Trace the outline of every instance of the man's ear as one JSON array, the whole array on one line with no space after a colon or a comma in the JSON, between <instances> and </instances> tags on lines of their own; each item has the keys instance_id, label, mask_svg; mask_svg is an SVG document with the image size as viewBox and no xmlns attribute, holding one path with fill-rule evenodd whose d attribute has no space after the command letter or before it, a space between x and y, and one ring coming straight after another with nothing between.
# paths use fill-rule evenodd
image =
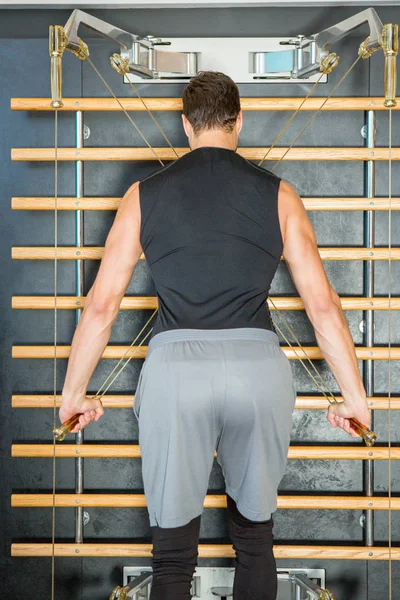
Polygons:
<instances>
[{"instance_id":1,"label":"man's ear","mask_svg":"<svg viewBox=\"0 0 400 600\"><path fill-rule=\"evenodd\" d=\"M243 114L241 109L238 115L236 123L237 133L239 134L242 128L243 124Z\"/></svg>"},{"instance_id":2,"label":"man's ear","mask_svg":"<svg viewBox=\"0 0 400 600\"><path fill-rule=\"evenodd\" d=\"M188 120L184 114L182 114L182 122L185 133L188 138L189 138L189 127L188 127L190 124Z\"/></svg>"}]
</instances>

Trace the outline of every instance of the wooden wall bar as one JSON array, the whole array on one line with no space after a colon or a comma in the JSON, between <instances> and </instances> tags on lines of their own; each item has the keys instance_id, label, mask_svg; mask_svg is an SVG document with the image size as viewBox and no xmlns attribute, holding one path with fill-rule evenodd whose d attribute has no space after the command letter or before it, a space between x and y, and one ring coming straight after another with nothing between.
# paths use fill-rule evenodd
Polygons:
<instances>
[{"instance_id":1,"label":"wooden wall bar","mask_svg":"<svg viewBox=\"0 0 400 600\"><path fill-rule=\"evenodd\" d=\"M385 297L341 297L341 305L343 310L389 310L389 299ZM12 309L49 309L53 310L55 306L55 298L52 296L14 296L12 299ZM157 297L149 296L128 296L123 298L120 306L120 310L133 310L154 309L158 306ZM301 298L293 297L272 297L273 304L269 303L270 310L275 310L275 307L279 310L304 310L304 305ZM86 297L66 296L57 296L57 309L84 309ZM400 297L391 298L390 305L391 310L400 310Z\"/></svg>"},{"instance_id":2,"label":"wooden wall bar","mask_svg":"<svg viewBox=\"0 0 400 600\"><path fill-rule=\"evenodd\" d=\"M303 198L303 202L307 210L347 210L389 210L389 199L384 197L380 198L372 198L344 197L340 198L325 197ZM121 198L113 197L86 197L77 199L76 197L57 197L57 210L117 210L120 204ZM54 197L13 197L11 204L12 210L55 210L55 202ZM396 197L391 199L391 210L400 210L400 198Z\"/></svg>"},{"instance_id":3,"label":"wooden wall bar","mask_svg":"<svg viewBox=\"0 0 400 600\"><path fill-rule=\"evenodd\" d=\"M12 357L20 359L54 359L54 346L41 345L39 346L31 345L33 346L12 346ZM128 346L112 345L106 347L101 358L106 359L119 359L126 355L126 358L133 356L138 359L147 357L147 346ZM288 346L280 346L289 359L308 358L312 360L321 360L324 358L318 346L303 346L301 348L293 344L294 349ZM389 347L367 347L361 346L356 348L356 355L359 360L388 360L389 356ZM69 358L71 345L57 345L56 352L56 358ZM390 356L391 360L400 360L400 347L391 347L390 352Z\"/></svg>"},{"instance_id":4,"label":"wooden wall bar","mask_svg":"<svg viewBox=\"0 0 400 600\"><path fill-rule=\"evenodd\" d=\"M274 546L273 551L276 559L315 559L322 560L327 559L350 560L388 560L390 551L391 560L400 560L400 548L393 547L389 550L386 546L369 547L355 546L290 545L289 545L280 544ZM56 557L122 557L138 558L143 557L151 558L152 545L144 543L140 544L118 543L85 543L80 544L68 543L55 543L54 548L54 553ZM27 556L48 557L52 556L52 543L13 543L11 547L11 556ZM199 544L199 558L234 558L235 554L232 545L226 544Z\"/></svg>"},{"instance_id":5,"label":"wooden wall bar","mask_svg":"<svg viewBox=\"0 0 400 600\"><path fill-rule=\"evenodd\" d=\"M348 446L339 445L333 446L326 445L322 446L290 446L288 454L289 459L313 460L317 459L326 460L365 460L369 459L380 460L389 460L389 448L385 446L378 446L368 447L356 442ZM56 457L63 458L75 458L79 456L83 458L140 458L141 454L139 445L129 444L69 444L64 442L56 445ZM53 458L53 444L27 444L13 444L11 448L12 457L29 458ZM390 456L392 460L400 460L400 447L391 447Z\"/></svg>"},{"instance_id":6,"label":"wooden wall bar","mask_svg":"<svg viewBox=\"0 0 400 600\"><path fill-rule=\"evenodd\" d=\"M40 444L12 444L11 456L22 458L53 458L54 447L57 458L141 458L139 444L84 443ZM392 560L400 560L400 548L335 545L277 544L273 548L276 559L388 560L390 549ZM377 446L368 447L355 440L346 445L294 445L289 448L288 459L293 460L400 460L400 447ZM294 147L286 154L287 148L274 147L265 161L289 160L388 161L389 148L339 147ZM338 496L321 495L278 495L278 509L389 510L388 496ZM170 147L158 147L153 150L147 147L58 148L58 161L157 161L157 156L164 161L175 160L175 154ZM55 556L138 557L151 557L152 545L147 543L58 543L54 545ZM94 507L143 508L147 506L145 494L86 493L82 494L55 494L56 507ZM389 210L389 198L318 198L303 198L306 210ZM388 248L319 248L322 260L388 260ZM58 210L117 210L122 199L111 197L86 198L62 197L57 200ZM292 111L298 108L304 98L241 98L243 111ZM322 107L322 111L343 110L385 110L382 97L367 98L332 98ZM121 111L120 105L112 98L65 98L62 111ZM13 346L12 358L55 358L69 358L70 346L49 346ZM103 257L104 247L58 247L57 258L63 260L99 260ZM390 306L388 297L376 298L341 298L343 310L387 310ZM55 161L55 148L16 148L11 151L12 161ZM17 408L53 408L53 394L27 394L12 396L12 407ZM11 501L12 507L52 507L54 495L44 493L12 494ZM11 202L13 210L55 210L54 197L14 197ZM12 299L13 309L54 309L55 298L51 296L17 296ZM12 259L55 260L55 247L20 247L12 249ZM11 556L52 556L52 543L12 543ZM11 110L52 111L49 98L15 98L11 100ZM102 358L118 359L125 355L143 359L147 353L147 347L107 346ZM125 297L120 305L122 310L154 310L157 306L157 297ZM146 105L153 111L182 111L181 98L144 98ZM199 557L235 557L231 544L199 544ZM389 347L356 347L358 360L388 360ZM311 395L296 397L296 409L327 409L329 403L326 398ZM102 399L105 408L133 408L134 395L110 395ZM305 310L301 298L281 297L272 299L280 310ZM86 297L57 297L57 309L84 308ZM241 147L237 152L249 160L261 160L269 149L262 147ZM226 494L207 494L203 508L226 508ZM145 105L137 98L120 98L123 105L128 111L146 111ZM367 399L370 408L384 410L389 409L389 399L386 395ZM302 107L301 111L316 111L326 98L309 98ZM289 359L305 358L303 349L282 347ZM310 359L324 359L318 347L310 346L304 349ZM400 497L391 497L390 505L391 510L400 510ZM400 398L390 398L390 409L400 410ZM391 347L390 359L400 360L400 348ZM400 248L391 248L391 259L400 261ZM400 310L400 298L391 298L391 309ZM392 210L400 210L400 196L391 200ZM392 148L392 160L400 160L400 148ZM175 148L180 157L189 152L189 147ZM58 408L62 399L59 394L55 399Z\"/></svg>"},{"instance_id":7,"label":"wooden wall bar","mask_svg":"<svg viewBox=\"0 0 400 600\"><path fill-rule=\"evenodd\" d=\"M339 247L320 247L319 250L320 255L323 260L387 260L389 257L389 248L377 247L372 249L360 247L351 248ZM104 253L104 247L73 247L59 246L57 249L57 260L101 260ZM55 247L12 247L12 258L18 260L54 260L56 252ZM391 260L400 260L400 248L396 247L392 247L391 252ZM141 259L146 258L142 254Z\"/></svg>"},{"instance_id":8,"label":"wooden wall bar","mask_svg":"<svg viewBox=\"0 0 400 600\"><path fill-rule=\"evenodd\" d=\"M297 509L306 510L310 509L349 510L363 510L367 509L380 510L388 510L389 504L389 497L341 496L330 496L318 495L278 495L278 509ZM81 506L87 507L140 508L148 506L144 494L96 493L84 493L80 494L55 494L55 507L72 507ZM37 493L35 494L12 494L10 504L14 507L53 507L53 494ZM204 508L227 508L226 494L207 494L204 501ZM391 510L400 510L400 498L391 498Z\"/></svg>"},{"instance_id":9,"label":"wooden wall bar","mask_svg":"<svg viewBox=\"0 0 400 600\"><path fill-rule=\"evenodd\" d=\"M12 408L53 408L54 402L54 395L42 395L29 394L25 395L12 395ZM328 409L329 402L325 397L309 395L297 396L295 409ZM132 409L134 401L134 395L119 395L107 394L101 398L104 408L125 408ZM389 398L386 396L377 396L373 397L367 397L369 407L376 410L387 410L389 407ZM391 410L400 410L400 397L391 397L390 402L390 406ZM56 395L56 406L60 408L61 402L61 395ZM337 400L341 401L341 396L336 396Z\"/></svg>"},{"instance_id":10,"label":"wooden wall bar","mask_svg":"<svg viewBox=\"0 0 400 600\"><path fill-rule=\"evenodd\" d=\"M170 161L177 159L175 153L170 147L155 147L151 149L147 147L94 147L86 147L78 150L74 148L58 148L57 156L59 161L153 161L161 160ZM357 161L380 160L387 161L389 157L389 149L382 147L372 149L364 147L342 147L338 148L326 147L293 147L288 152L283 160L307 161L312 160L330 160ZM11 161L55 161L55 148L12 148L11 153ZM249 160L262 160L269 149L268 147L253 147L243 148L237 150L238 154ZM284 147L275 147L269 152L266 162L280 160L288 149ZM400 148L392 148L392 161L400 160ZM182 156L189 152L189 148L175 148L177 155Z\"/></svg>"},{"instance_id":11,"label":"wooden wall bar","mask_svg":"<svg viewBox=\"0 0 400 600\"><path fill-rule=\"evenodd\" d=\"M362 110L385 110L383 97L335 97L329 99L322 107L322 111ZM241 107L243 111L296 110L305 98L288 98L272 97L252 98L241 97ZM63 98L64 106L58 110L62 112L75 111L121 111L121 107L114 98ZM11 98L11 110L24 111L54 111L50 106L51 98ZM143 98L144 102L151 111L182 111L182 98ZM147 111L140 99L122 97L118 99L127 111ZM326 99L314 97L306 100L300 111L314 111L319 109ZM399 110L400 106L396 105L392 110Z\"/></svg>"}]
</instances>

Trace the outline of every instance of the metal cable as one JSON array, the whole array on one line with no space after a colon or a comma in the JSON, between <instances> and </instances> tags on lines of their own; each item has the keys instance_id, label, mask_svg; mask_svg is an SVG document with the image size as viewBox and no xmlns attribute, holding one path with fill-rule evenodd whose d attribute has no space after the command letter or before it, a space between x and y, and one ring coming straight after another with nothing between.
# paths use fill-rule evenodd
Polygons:
<instances>
[{"instance_id":1,"label":"metal cable","mask_svg":"<svg viewBox=\"0 0 400 600\"><path fill-rule=\"evenodd\" d=\"M330 402L338 402L327 384L312 362L308 357L283 314L275 307L277 314L286 327L293 335L300 349L302 349L307 359L327 389L331 399L327 395L323 389L317 382L310 371L306 366L303 360L295 353L308 374L323 394ZM309 120L283 155L275 165L273 171L319 113L326 103L353 69L361 57L359 55L357 58L341 78L321 105ZM101 398L123 370L134 354L132 355L117 373L105 390L101 391L107 383L121 362L126 356L132 346L146 327L148 323L156 313L158 309L156 309L142 330L106 379L95 396ZM259 164L260 166L265 158L278 141L301 108L309 97L324 74L323 72L320 78L316 81L298 108L278 135L262 160ZM137 127L112 90L90 59L88 58L90 64L111 93L136 129ZM129 81L132 88L142 102L147 111L171 147L172 146L162 129L159 125L140 95L135 86ZM295 351L293 345L285 338L290 347ZM179 156L174 149L177 158Z\"/></svg>"},{"instance_id":2,"label":"metal cable","mask_svg":"<svg viewBox=\"0 0 400 600\"><path fill-rule=\"evenodd\" d=\"M333 403L322 387L317 380L316 380L304 361L297 352L295 347L291 344L287 337L282 331L277 324L276 321L273 321L274 326L278 331L285 341L286 341L293 351L295 355L306 371L309 375L313 382L327 400L331 403ZM304 349L301 345L299 347L303 352L306 358L311 362L309 358L308 358Z\"/></svg>"},{"instance_id":3,"label":"metal cable","mask_svg":"<svg viewBox=\"0 0 400 600\"><path fill-rule=\"evenodd\" d=\"M313 369L321 381L328 391L329 397L307 367L304 362L299 356L296 352L294 347L278 327L275 321L273 325L277 327L279 332L295 353L297 357L306 370L310 376L312 380L330 403L337 403L338 401L330 389L328 384L321 374L317 369L315 365L305 352L301 344L289 323L283 316L281 312L274 303L270 297L269 300L277 313L277 315L285 326L289 332L290 332L299 348L303 350L306 359Z\"/></svg>"},{"instance_id":4,"label":"metal cable","mask_svg":"<svg viewBox=\"0 0 400 600\"><path fill-rule=\"evenodd\" d=\"M96 73L117 102L131 123L144 141L153 153L162 166L164 166L163 161L158 156L156 152L149 142L128 113L109 85L99 71L95 66L89 56L87 60Z\"/></svg>"},{"instance_id":5,"label":"metal cable","mask_svg":"<svg viewBox=\"0 0 400 600\"><path fill-rule=\"evenodd\" d=\"M358 56L357 58L345 73L321 105L315 112L300 132L295 139L280 158L271 170L273 172L283 159L288 153L304 132L313 121L318 115L326 103L346 78L358 62L362 56Z\"/></svg>"},{"instance_id":6,"label":"metal cable","mask_svg":"<svg viewBox=\"0 0 400 600\"><path fill-rule=\"evenodd\" d=\"M125 368L140 347L152 332L153 328L147 333L130 356L118 371L108 385L107 384L116 370L127 355L132 347L158 311L157 307L144 326L128 348L117 364L101 385L94 397L99 399L103 397L113 383ZM144 135L139 129L111 88L89 57L86 59L117 102L129 120L158 159L163 167L164 164ZM151 118L175 154L176 158L180 158L176 150L152 113L144 101L136 87L132 82L128 80L129 84L140 100Z\"/></svg>"},{"instance_id":7,"label":"metal cable","mask_svg":"<svg viewBox=\"0 0 400 600\"><path fill-rule=\"evenodd\" d=\"M392 494L391 487L391 412L391 257L392 235L391 209L392 189L392 110L390 106L389 111L389 139L388 184L389 209L388 218L388 497L389 501L388 522L388 538L389 560L388 564L389 574L389 600L392 600L392 544L391 540L392 536L391 503L391 498Z\"/></svg>"},{"instance_id":8,"label":"metal cable","mask_svg":"<svg viewBox=\"0 0 400 600\"><path fill-rule=\"evenodd\" d=\"M127 365L136 353L139 348L149 336L153 329L153 328L146 334L127 360L106 388L103 390L104 387L108 382L120 364L122 362L141 335L158 311L158 308L156 308L141 330L137 335L124 354L120 359L117 364L101 385L94 398L100 398L104 396L104 395L112 384L117 378Z\"/></svg>"},{"instance_id":9,"label":"metal cable","mask_svg":"<svg viewBox=\"0 0 400 600\"><path fill-rule=\"evenodd\" d=\"M311 378L318 388L328 400L330 403L337 402L337 400L325 380L316 368L314 364L304 351L303 347L287 320L279 309L278 310L273 301L269 297L269 300L275 309L277 315L295 340L298 346L304 353L307 360L321 381L328 391L330 399L323 389L317 382L315 378L306 366L304 361L299 357L290 341L283 335L281 330L277 327L282 336L292 349ZM272 170L273 172L278 165L316 117L329 99L343 82L361 58L359 55L357 58L347 70L320 106L314 113L289 147L275 165ZM298 108L297 110L276 139L271 147L274 147L276 143L299 110ZM311 91L315 88L316 84L312 88L305 99L302 103L299 108L303 105L305 101L310 95ZM276 322L273 323L276 327Z\"/></svg>"},{"instance_id":10,"label":"metal cable","mask_svg":"<svg viewBox=\"0 0 400 600\"><path fill-rule=\"evenodd\" d=\"M179 155L167 136L154 116L151 111L146 104L143 99L136 87L128 78L128 82L131 87L145 108L147 112L157 127L164 138L175 154L177 159L178 157L179 159Z\"/></svg>"},{"instance_id":11,"label":"metal cable","mask_svg":"<svg viewBox=\"0 0 400 600\"><path fill-rule=\"evenodd\" d=\"M55 249L54 268L54 354L53 377L53 391L54 395L53 408L53 431L57 425L57 331L57 260L58 238L58 213L57 209L58 189L58 109L55 107L55 160L54 169L55 189L54 234L54 245ZM53 458L52 481L52 493L53 497L52 510L52 545L51 568L51 600L54 600L55 594L55 506L56 484L56 439L53 433Z\"/></svg>"},{"instance_id":12,"label":"metal cable","mask_svg":"<svg viewBox=\"0 0 400 600\"><path fill-rule=\"evenodd\" d=\"M287 122L284 127L280 132L273 143L267 151L262 159L258 164L260 168L271 151L276 145L276 144L285 132L290 124L294 119L306 101L310 96L323 76L326 74L323 72L311 88L308 93L302 101L299 106Z\"/></svg>"}]
</instances>

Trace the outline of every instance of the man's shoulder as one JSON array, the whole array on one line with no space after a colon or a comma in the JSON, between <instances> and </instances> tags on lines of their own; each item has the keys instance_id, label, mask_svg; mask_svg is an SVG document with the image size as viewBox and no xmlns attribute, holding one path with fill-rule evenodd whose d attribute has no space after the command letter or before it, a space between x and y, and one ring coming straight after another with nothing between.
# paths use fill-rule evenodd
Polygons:
<instances>
[{"instance_id":1,"label":"man's shoulder","mask_svg":"<svg viewBox=\"0 0 400 600\"><path fill-rule=\"evenodd\" d=\"M241 157L249 167L251 169L258 173L265 178L277 184L281 181L281 178L271 171L258 165L243 157Z\"/></svg>"},{"instance_id":2,"label":"man's shoulder","mask_svg":"<svg viewBox=\"0 0 400 600\"><path fill-rule=\"evenodd\" d=\"M180 161L182 157L176 159L168 164L163 166L157 170L140 180L138 184L146 183L152 181L156 182L158 180L162 180L165 175L173 172L177 165Z\"/></svg>"}]
</instances>

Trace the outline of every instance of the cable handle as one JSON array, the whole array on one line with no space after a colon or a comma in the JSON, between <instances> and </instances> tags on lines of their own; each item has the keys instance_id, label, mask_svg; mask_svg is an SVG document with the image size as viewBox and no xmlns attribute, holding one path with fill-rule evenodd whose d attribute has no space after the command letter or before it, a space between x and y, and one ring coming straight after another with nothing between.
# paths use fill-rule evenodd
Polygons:
<instances>
[{"instance_id":1,"label":"cable handle","mask_svg":"<svg viewBox=\"0 0 400 600\"><path fill-rule=\"evenodd\" d=\"M349 422L351 427L356 431L356 433L362 437L367 446L373 446L377 438L377 434L359 421L355 418L349 418Z\"/></svg>"},{"instance_id":2,"label":"cable handle","mask_svg":"<svg viewBox=\"0 0 400 600\"><path fill-rule=\"evenodd\" d=\"M77 413L70 418L66 421L58 428L53 428L53 434L56 441L63 441L66 435L71 432L78 423L80 417L82 413Z\"/></svg>"}]
</instances>

